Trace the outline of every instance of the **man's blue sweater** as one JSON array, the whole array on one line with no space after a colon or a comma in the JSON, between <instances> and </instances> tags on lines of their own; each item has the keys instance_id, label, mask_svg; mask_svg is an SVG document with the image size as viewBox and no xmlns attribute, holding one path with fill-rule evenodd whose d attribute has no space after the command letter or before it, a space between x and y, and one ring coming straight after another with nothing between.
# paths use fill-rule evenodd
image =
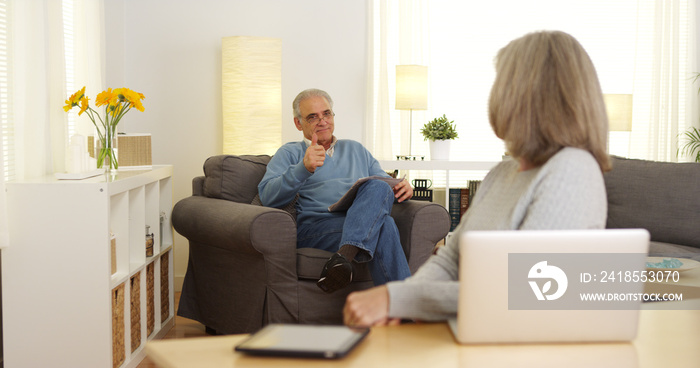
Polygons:
<instances>
[{"instance_id":1,"label":"man's blue sweater","mask_svg":"<svg viewBox=\"0 0 700 368\"><path fill-rule=\"evenodd\" d=\"M314 173L309 172L303 164L303 159L307 146L305 142L292 142L284 144L275 154L267 166L267 171L258 187L260 198L263 205L271 207L282 207L292 201L298 192L299 196L296 204L297 216L297 223L301 224L306 220L323 216L333 216L338 214L328 213L328 207L342 197L357 179L374 175L388 176L382 169L376 159L358 142L350 140L338 140L334 147L335 151L332 157L326 156L323 166L316 168Z\"/></svg>"}]
</instances>

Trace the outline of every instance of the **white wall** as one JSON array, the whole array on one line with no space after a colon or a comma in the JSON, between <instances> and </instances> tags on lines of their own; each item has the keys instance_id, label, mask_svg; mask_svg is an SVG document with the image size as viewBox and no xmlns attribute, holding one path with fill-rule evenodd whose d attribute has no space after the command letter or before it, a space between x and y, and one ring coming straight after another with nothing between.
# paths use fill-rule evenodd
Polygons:
<instances>
[{"instance_id":1,"label":"white wall","mask_svg":"<svg viewBox=\"0 0 700 368\"><path fill-rule=\"evenodd\" d=\"M120 130L129 133L152 133L153 164L174 164L174 203L191 194L191 179L202 174L202 165L206 157L222 153L221 54L221 38L229 36L260 36L281 38L283 47L282 58L282 142L300 140L301 136L292 123L291 102L299 91L312 87L327 90L335 100L336 136L362 141L364 126L366 52L366 2L333 0L197 0L105 0L106 83L108 88L126 87L145 94L145 112L131 112L120 124ZM175 276L177 291L186 270L188 247L186 239L176 234L175 245Z\"/></svg>"}]
</instances>

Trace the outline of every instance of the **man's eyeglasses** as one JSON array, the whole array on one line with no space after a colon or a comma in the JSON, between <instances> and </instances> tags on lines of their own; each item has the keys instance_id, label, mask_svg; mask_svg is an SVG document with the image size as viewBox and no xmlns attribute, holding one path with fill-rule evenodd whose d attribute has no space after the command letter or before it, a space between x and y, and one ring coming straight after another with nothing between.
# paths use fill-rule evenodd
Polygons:
<instances>
[{"instance_id":1,"label":"man's eyeglasses","mask_svg":"<svg viewBox=\"0 0 700 368\"><path fill-rule=\"evenodd\" d=\"M323 121L324 119L327 123L328 122L332 121L335 115L336 114L331 111L326 111L320 116L314 114L304 119L308 123L312 125L316 125L320 123L322 119Z\"/></svg>"}]
</instances>

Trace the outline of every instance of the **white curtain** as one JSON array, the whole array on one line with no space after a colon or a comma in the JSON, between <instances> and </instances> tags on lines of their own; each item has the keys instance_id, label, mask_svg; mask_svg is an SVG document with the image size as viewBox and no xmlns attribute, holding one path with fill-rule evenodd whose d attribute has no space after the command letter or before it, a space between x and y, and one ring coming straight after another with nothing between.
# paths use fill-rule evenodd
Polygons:
<instances>
[{"instance_id":1,"label":"white curtain","mask_svg":"<svg viewBox=\"0 0 700 368\"><path fill-rule=\"evenodd\" d=\"M86 87L86 92L92 102L96 99L97 94L106 89L106 82L105 71L106 67L105 48L104 13L104 0L63 0L72 1L73 5L73 66L73 72L69 74L69 84L73 85L75 90ZM84 136L94 134L94 126L87 116L83 115L76 118L76 126L71 130L71 134L80 134ZM77 115L77 110L73 109L72 113ZM75 91L68 91L71 95ZM115 86L111 88L123 87Z\"/></svg>"},{"instance_id":2,"label":"white curtain","mask_svg":"<svg viewBox=\"0 0 700 368\"><path fill-rule=\"evenodd\" d=\"M368 47L370 51L368 59L367 91L366 116L367 127L365 140L367 148L379 159L393 159L397 154L408 155L409 146L413 149L412 155L426 154L427 149L422 149L422 137L418 132L425 121L426 111L401 111L395 109L395 75L396 65L429 65L428 41L429 37L428 16L428 0L404 0L400 1L380 0L369 0L368 5ZM411 119L413 122L413 134L408 131ZM412 145L408 145L411 139Z\"/></svg>"},{"instance_id":3,"label":"white curtain","mask_svg":"<svg viewBox=\"0 0 700 368\"><path fill-rule=\"evenodd\" d=\"M61 2L48 0L24 0L11 2L12 12L11 27L12 39L11 60L13 87L11 94L13 118L15 130L15 167L17 178L27 178L40 176L52 173L56 169L62 169L67 117L62 107L65 98L65 72L63 34L63 15Z\"/></svg>"},{"instance_id":4,"label":"white curtain","mask_svg":"<svg viewBox=\"0 0 700 368\"><path fill-rule=\"evenodd\" d=\"M630 157L664 161L677 161L678 135L697 122L697 85L692 86L692 77L696 67L696 1L666 0L639 1L638 21L637 52L633 98L633 121L631 134Z\"/></svg>"},{"instance_id":5,"label":"white curtain","mask_svg":"<svg viewBox=\"0 0 700 368\"><path fill-rule=\"evenodd\" d=\"M0 175L0 249L5 247L9 245L9 236L8 215L6 203L5 178L5 175ZM4 138L4 130L0 130L0 165L3 165L0 168L5 169Z\"/></svg>"},{"instance_id":6,"label":"white curtain","mask_svg":"<svg viewBox=\"0 0 700 368\"><path fill-rule=\"evenodd\" d=\"M16 149L16 173L18 178L28 178L50 174L64 169L64 158L69 132L67 121L68 115L63 111L64 102L72 93L83 86L87 86L87 94L93 99L102 90L104 62L103 53L103 1L85 0L65 0L72 5L72 13L69 17L73 24L64 24L64 2L51 0L16 0L11 3L12 13L11 31L13 47L11 51L13 83L12 94ZM91 131L88 124L92 124L82 116L77 130L83 134ZM65 28L70 26L71 46L72 55L66 55ZM66 57L74 62L66 78ZM67 91L67 85L72 85L75 90Z\"/></svg>"},{"instance_id":7,"label":"white curtain","mask_svg":"<svg viewBox=\"0 0 700 368\"><path fill-rule=\"evenodd\" d=\"M69 135L68 116L63 110L64 102L74 91L67 91L67 83L80 88L86 84L93 99L103 86L103 2L91 0L8 0L8 62L10 85L9 96L9 118L13 128L12 136L0 138L0 142L12 141L11 163L1 160L4 175L0 175L0 246L7 246L8 238L5 180L7 173L11 173L11 178L19 180L47 175L64 170L64 157ZM72 55L68 56L75 64L66 77L66 44L63 37L67 33L72 36ZM64 7L67 3L70 14L71 24L64 24ZM70 26L70 32L64 32ZM91 131L84 128L80 131Z\"/></svg>"},{"instance_id":8,"label":"white curtain","mask_svg":"<svg viewBox=\"0 0 700 368\"><path fill-rule=\"evenodd\" d=\"M6 247L9 243L8 214L6 208L6 194L5 190L6 172L6 158L9 158L6 152L10 145L6 143L6 137L12 133L9 117L9 94L0 88L0 108L3 113L0 117L1 126L0 133L0 169L4 170L0 176L0 248ZM0 0L0 6L2 10L0 21L0 25L3 29L0 33L0 45L4 45L0 52L2 63L0 70L0 82L2 86L8 88L11 84L11 79L8 69L9 63L7 62L9 53L8 49L10 44L9 27L10 22L9 5L7 0Z\"/></svg>"}]
</instances>

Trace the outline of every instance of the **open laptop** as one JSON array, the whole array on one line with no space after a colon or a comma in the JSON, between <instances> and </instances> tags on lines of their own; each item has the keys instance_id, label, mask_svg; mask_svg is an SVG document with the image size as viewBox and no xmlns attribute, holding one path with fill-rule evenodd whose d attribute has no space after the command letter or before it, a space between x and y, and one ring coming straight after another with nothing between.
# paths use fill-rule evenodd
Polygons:
<instances>
[{"instance_id":1,"label":"open laptop","mask_svg":"<svg viewBox=\"0 0 700 368\"><path fill-rule=\"evenodd\" d=\"M630 341L636 336L639 310L643 297L644 284L641 279L644 272L650 234L644 229L612 229L608 230L503 231L469 231L460 235L460 290L457 320L449 321L457 341L464 344L479 343L588 342L619 341Z\"/></svg>"}]
</instances>

